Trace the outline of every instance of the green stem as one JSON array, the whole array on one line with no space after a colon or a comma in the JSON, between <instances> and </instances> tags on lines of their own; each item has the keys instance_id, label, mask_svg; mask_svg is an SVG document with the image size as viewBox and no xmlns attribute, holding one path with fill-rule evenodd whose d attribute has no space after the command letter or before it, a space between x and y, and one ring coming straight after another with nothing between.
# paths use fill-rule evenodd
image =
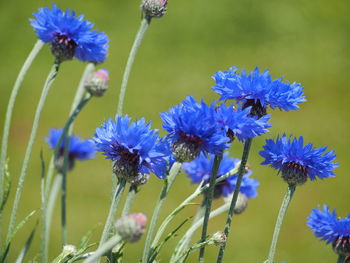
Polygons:
<instances>
[{"instance_id":1,"label":"green stem","mask_svg":"<svg viewBox=\"0 0 350 263\"><path fill-rule=\"evenodd\" d=\"M234 213L234 208L235 208L242 181L243 176L245 173L246 166L252 141L252 139L247 139L245 142L242 157L241 162L238 173L238 176L235 189L233 195L225 226L224 230L224 234L225 234L228 239L228 237ZM217 263L221 263L223 258L226 245L227 242L221 246L218 255L217 259Z\"/></svg>"},{"instance_id":2,"label":"green stem","mask_svg":"<svg viewBox=\"0 0 350 263\"><path fill-rule=\"evenodd\" d=\"M13 206L10 219L8 231L6 240L8 240L14 230L17 212L24 184L28 166L31 154L39 123L44 104L49 91L51 86L57 75L59 68L60 64L56 61L53 65L45 83L42 92L36 111L32 128L27 147L19 180L16 192Z\"/></svg>"},{"instance_id":3,"label":"green stem","mask_svg":"<svg viewBox=\"0 0 350 263\"><path fill-rule=\"evenodd\" d=\"M217 177L218 171L222 158L222 153L221 155L217 155L215 156L213 165L212 170L212 174L210 178L209 187L207 192L206 193L206 200L205 209L204 220L202 230L201 238L200 242L204 242L206 240L207 234L207 230L209 221L209 217L211 209L212 202L214 195L215 182ZM200 248L199 258L199 262L204 262L205 246L204 246Z\"/></svg>"},{"instance_id":4,"label":"green stem","mask_svg":"<svg viewBox=\"0 0 350 263\"><path fill-rule=\"evenodd\" d=\"M181 163L177 162L175 162L172 166L168 175L164 182L163 188L153 213L146 239L143 253L142 262L143 263L147 263L151 251L150 250L152 240L155 230L157 222L161 209L168 194L169 190L173 183L180 170L181 166Z\"/></svg>"},{"instance_id":5,"label":"green stem","mask_svg":"<svg viewBox=\"0 0 350 263\"><path fill-rule=\"evenodd\" d=\"M83 263L92 263L99 262L100 258L114 247L122 240L120 236L119 235L115 235L106 242L101 246L89 257L85 260L84 259Z\"/></svg>"},{"instance_id":6,"label":"green stem","mask_svg":"<svg viewBox=\"0 0 350 263\"><path fill-rule=\"evenodd\" d=\"M21 85L28 70L32 64L37 55L42 48L44 44L40 39L35 44L33 48L25 61L18 75L12 90L6 112L5 120L3 130L3 134L1 147L0 158L0 204L2 204L3 197L4 193L4 169L7 157L7 151L9 135L10 128L13 110L16 99ZM1 231L2 227L1 220L1 211L0 214L0 238L1 236Z\"/></svg>"},{"instance_id":7,"label":"green stem","mask_svg":"<svg viewBox=\"0 0 350 263\"><path fill-rule=\"evenodd\" d=\"M275 227L271 244L268 258L267 262L269 263L273 263L277 244L280 231L287 210L292 198L295 191L296 187L295 185L289 185L287 191L285 195L282 203L280 209L276 223Z\"/></svg>"},{"instance_id":8,"label":"green stem","mask_svg":"<svg viewBox=\"0 0 350 263\"><path fill-rule=\"evenodd\" d=\"M115 213L116 214L119 203L126 184L126 180L125 179L121 179L119 182L118 187L117 187L112 200L109 212L99 244L99 248L102 247L106 240L108 239L111 228L113 223L114 217Z\"/></svg>"},{"instance_id":9,"label":"green stem","mask_svg":"<svg viewBox=\"0 0 350 263\"><path fill-rule=\"evenodd\" d=\"M345 256L339 255L337 262L338 263L345 263Z\"/></svg>"},{"instance_id":10,"label":"green stem","mask_svg":"<svg viewBox=\"0 0 350 263\"><path fill-rule=\"evenodd\" d=\"M152 243L151 250L155 248L157 245L159 241L167 226L171 221L182 209L188 205L196 198L200 195L208 190L208 184L204 185L203 187L201 183L194 192L188 197L177 207L170 213L162 223L158 230L156 235ZM216 179L215 184L216 184L237 173L238 169L238 166L237 166L229 172L224 175L223 175Z\"/></svg>"},{"instance_id":11,"label":"green stem","mask_svg":"<svg viewBox=\"0 0 350 263\"><path fill-rule=\"evenodd\" d=\"M48 248L50 239L49 239L51 223L54 209L57 198L62 185L63 179L63 178L62 174L57 174L54 180L50 193L47 203L47 207L45 223L45 241L47 242L45 245L45 250L41 252L44 252L44 255L42 255L42 263L48 262L47 261Z\"/></svg>"},{"instance_id":12,"label":"green stem","mask_svg":"<svg viewBox=\"0 0 350 263\"><path fill-rule=\"evenodd\" d=\"M84 72L80 80L73 102L71 108L70 115L63 129L63 131L50 162L44 189L44 199L42 205L42 221L41 250L41 262L46 263L47 261L49 239L49 228L47 228L48 224L46 223L48 215L47 208L47 201L49 197L51 183L55 168L54 161L59 149L62 142L67 133L70 135L71 133L74 121L82 109L91 98L90 94L86 93L84 84L86 80L94 69L95 67L94 63L89 63L85 68ZM67 164L64 161L64 166ZM66 150L69 147L65 147Z\"/></svg>"},{"instance_id":13,"label":"green stem","mask_svg":"<svg viewBox=\"0 0 350 263\"><path fill-rule=\"evenodd\" d=\"M126 90L129 78L135 58L138 50L141 44L143 38L150 24L152 18L146 17L142 19L141 24L136 36L132 47L129 55L125 69L123 76L122 81L119 97L119 100L117 110L117 115L122 116L123 106Z\"/></svg>"},{"instance_id":14,"label":"green stem","mask_svg":"<svg viewBox=\"0 0 350 263\"><path fill-rule=\"evenodd\" d=\"M129 190L125 203L122 213L122 216L128 215L130 211L132 203L136 195L137 191L137 186L135 185L130 185Z\"/></svg>"},{"instance_id":15,"label":"green stem","mask_svg":"<svg viewBox=\"0 0 350 263\"><path fill-rule=\"evenodd\" d=\"M197 229L201 226L202 226L204 219L203 215L196 220L195 219L192 225L187 231L183 237L178 243L174 252L171 259L171 262L175 262L179 261L180 262L184 262L181 260L179 260L180 255L187 249L193 235ZM230 205L229 203L225 203L225 204L214 210L210 213L209 219L211 219L229 210Z\"/></svg>"},{"instance_id":16,"label":"green stem","mask_svg":"<svg viewBox=\"0 0 350 263\"><path fill-rule=\"evenodd\" d=\"M62 179L61 200L61 220L62 240L62 246L63 248L67 244L68 240L67 221L67 179L68 163L69 145L70 137L68 136L65 141L64 150L64 157L62 173Z\"/></svg>"},{"instance_id":17,"label":"green stem","mask_svg":"<svg viewBox=\"0 0 350 263\"><path fill-rule=\"evenodd\" d=\"M53 177L54 171L54 158L52 155L50 162L47 174L46 179L44 182L43 189L42 209L41 221L42 219L41 226L41 236L40 247L41 261L42 263L46 263L47 261L48 250L49 240L49 235L48 230L49 232L48 223L48 204L51 182Z\"/></svg>"}]
</instances>

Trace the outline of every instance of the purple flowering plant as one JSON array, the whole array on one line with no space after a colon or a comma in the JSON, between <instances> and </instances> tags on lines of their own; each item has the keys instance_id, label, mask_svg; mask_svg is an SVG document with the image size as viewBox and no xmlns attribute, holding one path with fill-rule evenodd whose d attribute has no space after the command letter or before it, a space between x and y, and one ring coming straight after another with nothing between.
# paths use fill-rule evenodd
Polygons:
<instances>
[{"instance_id":1,"label":"purple flowering plant","mask_svg":"<svg viewBox=\"0 0 350 263\"><path fill-rule=\"evenodd\" d=\"M207 246L216 246L216 263L223 262L226 251L236 248L227 246L233 220L237 215L244 217L255 211L243 214L252 198L263 198L257 191L258 186L270 187L264 180L265 175L251 170L258 171L254 161L248 163L248 158L255 152L250 150L257 137L272 137L274 114L271 110L278 108L285 114L290 111L299 110L306 100L303 86L296 82L290 82L281 78L273 79L269 70L260 71L258 66L251 73L234 66L225 71L217 71L213 77L215 84L211 87L218 97L207 102L203 99L198 100L191 93L176 105L167 105L168 110L159 113L160 118L152 124L143 117L122 113L129 78L137 52L153 18L161 18L167 13L168 0L143 0L140 9L142 13L141 24L128 58L122 80L115 117L98 121L100 125L92 121L89 140L73 135L77 119L90 101L108 96L109 79L114 77L107 69L97 68L108 59L109 39L107 34L96 30L93 24L71 9L62 10L56 5L40 8L29 21L38 39L16 80L6 112L0 156L0 230L1 241L0 262L10 262L16 252L18 241L15 234L30 225L34 212L18 223L17 217L25 181L27 176L32 153L46 99L57 75L62 62L75 58L87 64L77 89L68 115L61 129L51 129L45 139L51 151L41 150L41 183L39 188L41 204L39 214L40 226L34 228L15 262L23 262L29 249L36 250L39 262L62 262L71 263L80 260L85 263L94 262L121 262L126 259L125 250L135 242L144 242L143 252L138 255L141 263L157 262L161 260L168 262L185 262L190 254L197 253L198 262L205 262ZM297 188L307 182L335 177L336 152L325 147L315 148L312 143L304 144L304 136L294 137L283 134L274 139L267 138L259 153L263 160L261 165L271 165L287 184L287 190L280 208L266 262L274 263L279 235L285 215ZM54 57L54 63L45 81L35 114L11 207L9 203L12 176L9 172L7 152L12 114L17 94L25 76L44 44L48 44ZM69 200L66 195L75 195L75 191L69 191L73 174L79 173L80 166L87 165L100 176L104 176L94 161L97 152L107 159L104 164L113 176L105 190L96 186L96 192L112 192L109 209L102 229L96 230L99 240L89 241L96 236L89 234L83 237L79 245L73 245L69 232L74 230L70 225L73 220L67 215ZM326 206L313 210L308 218L307 224L317 237L329 244L338 255L338 262L350 262L350 216L341 218ZM160 192L158 199L146 204L154 209L152 214L147 216L143 213L131 213L132 205L145 200L138 200L139 192L150 185L149 181L157 181L159 189L154 187L152 191ZM170 224L180 217L184 209L189 210L192 216L179 223L171 232ZM219 231L210 235L212 220L216 215L226 219L225 224L215 225ZM189 184L188 177L194 186L187 186L176 193L170 192L174 183ZM60 199L60 224L53 220L56 203ZM31 245L34 236L40 230L39 248ZM178 204L170 203L171 193L184 200ZM232 157L232 152L243 148L241 159ZM52 243L53 232L61 238L61 244ZM60 252L53 256L50 250L54 245ZM82 216L76 211L68 209L72 216ZM77 169L74 165L76 160L84 161ZM164 254L164 246L172 251L171 255ZM170 239L176 239L176 245L171 249ZM51 120L61 126L60 117ZM198 241L193 241L197 230L200 234ZM8 219L4 211L10 211ZM311 194L309 200L316 201ZM188 188L192 189L190 193L185 193ZM163 122L156 129L158 121ZM232 262L226 257L225 262Z\"/></svg>"}]
</instances>

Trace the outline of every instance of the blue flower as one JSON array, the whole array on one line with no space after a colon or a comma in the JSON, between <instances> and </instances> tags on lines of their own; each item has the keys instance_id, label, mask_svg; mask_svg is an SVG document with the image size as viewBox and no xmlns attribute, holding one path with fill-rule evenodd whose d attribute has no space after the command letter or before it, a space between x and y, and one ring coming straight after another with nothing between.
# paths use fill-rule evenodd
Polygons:
<instances>
[{"instance_id":1,"label":"blue flower","mask_svg":"<svg viewBox=\"0 0 350 263\"><path fill-rule=\"evenodd\" d=\"M32 25L39 39L46 43L50 43L52 47L52 53L60 61L69 60L73 58L73 56L82 61L87 61L97 63L103 62L107 56L108 42L108 38L106 34L97 32L96 30L92 30L93 24L88 21L83 19L83 14L77 17L74 11L68 9L64 12L55 6L54 4L51 11L48 7L39 9L38 12L33 14L36 19L30 19Z\"/></svg>"},{"instance_id":2,"label":"blue flower","mask_svg":"<svg viewBox=\"0 0 350 263\"><path fill-rule=\"evenodd\" d=\"M192 180L192 183L199 183L203 181L203 179L205 183L208 183L212 174L212 168L214 161L214 156L210 154L209 159L203 154L200 154L198 158L191 162L187 163L183 163L182 167L187 174ZM214 197L217 198L221 196L227 197L235 190L238 175L236 174L219 183L214 189ZM241 186L240 191L243 194L248 198L253 198L257 196L257 188L260 183L256 180L249 177L253 172L249 170L247 174L244 175ZM228 156L227 152L225 153L219 167L218 173L218 177L222 176L226 174L236 167L240 162L239 160Z\"/></svg>"},{"instance_id":3,"label":"blue flower","mask_svg":"<svg viewBox=\"0 0 350 263\"><path fill-rule=\"evenodd\" d=\"M101 127L96 129L95 138L94 138L97 150L110 159L115 162L114 167L114 171L116 175L131 180L135 177L137 177L139 173L143 175L148 174L152 172L160 178L164 178L165 174L167 161L166 160L169 154L169 150L166 144L158 135L158 130L151 130L151 123L146 123L144 118L131 123L131 119L128 116L120 117L116 116L115 122L111 119L103 123Z\"/></svg>"},{"instance_id":4,"label":"blue flower","mask_svg":"<svg viewBox=\"0 0 350 263\"><path fill-rule=\"evenodd\" d=\"M327 147L322 147L315 149L311 143L304 146L303 143L303 137L291 139L291 137L287 138L285 134L281 138L277 137L276 142L270 139L266 140L266 144L260 154L266 160L261 164L266 165L268 164L272 167L282 172L282 176L289 184L301 184L306 182L307 178L314 180L317 178L323 179L329 177L334 177L335 175L332 170L336 168L338 164L332 162L336 157L333 151L326 152Z\"/></svg>"},{"instance_id":5,"label":"blue flower","mask_svg":"<svg viewBox=\"0 0 350 263\"><path fill-rule=\"evenodd\" d=\"M262 135L264 133L269 131L266 129L272 126L268 122L270 115L265 115L259 119L255 117L249 116L251 106L243 110L234 110L233 104L228 107L223 103L216 108L217 116L217 120L219 125L225 131L226 135L232 139L236 136L240 141L244 141L246 139L251 138Z\"/></svg>"},{"instance_id":6,"label":"blue flower","mask_svg":"<svg viewBox=\"0 0 350 263\"><path fill-rule=\"evenodd\" d=\"M265 115L267 107L269 106L273 109L276 107L287 111L291 110L295 110L299 108L298 104L307 101L303 95L303 89L301 85L297 83L282 82L282 78L272 80L268 70L266 70L260 74L258 66L248 75L243 68L241 74L237 73L238 67L233 67L226 71L218 71L213 77L217 84L211 88L220 95L220 99L223 100L233 99L242 104L244 109L245 108L252 105L251 114L261 117Z\"/></svg>"},{"instance_id":7,"label":"blue flower","mask_svg":"<svg viewBox=\"0 0 350 263\"><path fill-rule=\"evenodd\" d=\"M209 106L202 101L201 103L197 103L193 97L189 96L180 104L172 108L167 112L161 113L161 117L163 121L163 128L169 133L168 137L171 141L173 145L173 152L179 162L190 161L196 158L200 152L216 154L220 154L222 150L228 148L229 139L223 131L219 127L217 121L217 115L214 103Z\"/></svg>"},{"instance_id":8,"label":"blue flower","mask_svg":"<svg viewBox=\"0 0 350 263\"><path fill-rule=\"evenodd\" d=\"M90 139L86 140L82 140L77 136L69 136L68 160L68 168L71 169L74 167L74 161L77 159L82 161L83 160L90 159L94 158L95 154L95 146L94 142ZM46 141L52 150L57 147L59 140L62 135L63 129L50 129L49 135L46 139ZM60 170L63 168L64 149L65 143L66 138L63 138L62 143L59 149L58 156L55 164L57 169Z\"/></svg>"},{"instance_id":9,"label":"blue flower","mask_svg":"<svg viewBox=\"0 0 350 263\"><path fill-rule=\"evenodd\" d=\"M344 239L349 239L350 235L350 214L345 218L338 218L335 209L331 212L328 207L329 206L324 205L323 212L320 208L316 209L313 209L308 219L307 223L311 230L314 231L315 236L324 240L328 244L337 240Z\"/></svg>"}]
</instances>

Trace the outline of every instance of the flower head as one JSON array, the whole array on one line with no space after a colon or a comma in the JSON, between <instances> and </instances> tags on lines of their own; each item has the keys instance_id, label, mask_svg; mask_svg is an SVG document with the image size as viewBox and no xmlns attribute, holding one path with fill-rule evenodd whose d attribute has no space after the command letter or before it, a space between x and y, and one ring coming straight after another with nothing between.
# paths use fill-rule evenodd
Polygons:
<instances>
[{"instance_id":1,"label":"flower head","mask_svg":"<svg viewBox=\"0 0 350 263\"><path fill-rule=\"evenodd\" d=\"M159 136L157 130L151 130L151 123L146 123L144 118L131 123L131 119L128 116L120 117L116 116L115 122L111 119L103 123L101 127L96 129L95 138L94 138L97 149L100 152L108 159L115 161L114 168L116 175L124 178L133 184L140 174L143 175L152 172L156 174L160 178L164 178L166 167L166 159L169 153L166 146Z\"/></svg>"},{"instance_id":2,"label":"flower head","mask_svg":"<svg viewBox=\"0 0 350 263\"><path fill-rule=\"evenodd\" d=\"M81 160L92 159L95 155L95 146L94 142L90 139L86 140L82 140L76 136L69 136L68 161L68 166L70 169L74 167L74 162L76 159ZM46 138L46 141L50 147L50 148L55 149L58 144L63 131L62 129L51 129L49 133L49 137ZM60 170L63 168L64 148L66 142L66 138L63 138L61 145L58 152L59 155L56 161L56 168Z\"/></svg>"},{"instance_id":3,"label":"flower head","mask_svg":"<svg viewBox=\"0 0 350 263\"><path fill-rule=\"evenodd\" d=\"M187 163L183 163L183 169L192 180L192 183L199 183L203 181L206 183L208 183L212 174L212 169L214 161L214 156L210 154L209 159L203 154L200 154L198 158L191 162ZM218 198L221 196L227 197L234 191L236 184L238 175L234 175L229 177L215 186L214 191L214 197ZM257 193L257 188L260 183L256 180L249 177L253 172L249 170L248 173L243 176L240 192L248 198L252 198L256 197ZM219 167L218 173L218 177L222 176L228 173L237 166L239 165L240 161L237 159L230 157L225 153Z\"/></svg>"},{"instance_id":4,"label":"flower head","mask_svg":"<svg viewBox=\"0 0 350 263\"><path fill-rule=\"evenodd\" d=\"M324 205L323 212L320 208L312 210L311 214L308 218L307 224L314 233L316 237L320 238L328 244L333 242L333 248L338 254L346 256L350 256L350 214L345 218L338 218L335 209L331 212L328 207L329 206Z\"/></svg>"},{"instance_id":5,"label":"flower head","mask_svg":"<svg viewBox=\"0 0 350 263\"><path fill-rule=\"evenodd\" d=\"M242 104L243 108L251 106L251 115L261 117L265 115L267 107L270 106L273 110L276 106L281 110L295 110L299 108L298 104L307 101L303 95L303 89L301 85L297 83L282 82L282 78L272 80L268 70L266 70L260 74L258 66L248 75L243 68L241 74L237 73L238 67L233 67L226 71L218 71L213 77L217 84L211 88L220 95L222 100L232 99Z\"/></svg>"},{"instance_id":6,"label":"flower head","mask_svg":"<svg viewBox=\"0 0 350 263\"><path fill-rule=\"evenodd\" d=\"M276 142L270 139L266 140L266 144L260 154L266 160L261 164L266 165L268 164L272 167L278 170L282 173L282 177L287 183L300 185L306 182L308 177L309 178L314 181L317 177L321 179L329 177L334 177L335 175L332 170L336 168L338 164L332 162L336 157L333 151L326 152L327 147L314 148L312 144L303 145L304 142L302 137L292 139L292 137L287 138L285 134L281 138L277 137Z\"/></svg>"},{"instance_id":7,"label":"flower head","mask_svg":"<svg viewBox=\"0 0 350 263\"><path fill-rule=\"evenodd\" d=\"M68 9L64 12L55 6L54 4L51 11L48 7L39 9L38 12L33 14L36 19L30 19L32 25L40 40L51 45L53 55L60 61L69 60L75 57L80 60L85 62L86 61L97 63L103 62L107 56L108 42L108 38L106 34L97 32L96 30L92 30L93 24L88 21L83 19L83 15L76 16L75 12Z\"/></svg>"},{"instance_id":8,"label":"flower head","mask_svg":"<svg viewBox=\"0 0 350 263\"><path fill-rule=\"evenodd\" d=\"M272 126L268 122L270 115L265 115L259 119L255 117L249 116L251 106L243 110L234 110L233 105L227 107L223 102L216 108L217 116L217 120L218 124L225 132L228 137L232 140L236 137L241 141L246 139L251 138L262 135L264 133L269 131L266 129Z\"/></svg>"},{"instance_id":9,"label":"flower head","mask_svg":"<svg viewBox=\"0 0 350 263\"><path fill-rule=\"evenodd\" d=\"M193 97L189 96L180 104L172 108L167 112L161 113L161 117L163 121L163 128L170 134L168 135L173 145L173 152L178 161L182 162L194 160L198 156L200 152L217 154L228 147L229 138L222 131L218 126L215 105L213 104L209 106L202 101L201 103L197 103Z\"/></svg>"}]
</instances>

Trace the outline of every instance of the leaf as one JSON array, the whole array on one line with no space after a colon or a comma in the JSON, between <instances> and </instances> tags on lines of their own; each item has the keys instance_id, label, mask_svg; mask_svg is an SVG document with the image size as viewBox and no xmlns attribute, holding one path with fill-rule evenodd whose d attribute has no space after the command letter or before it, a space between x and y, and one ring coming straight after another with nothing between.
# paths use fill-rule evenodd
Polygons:
<instances>
[{"instance_id":1,"label":"leaf","mask_svg":"<svg viewBox=\"0 0 350 263\"><path fill-rule=\"evenodd\" d=\"M1 205L0 206L0 212L1 214L5 206L8 199L11 187L11 179L8 166L9 159L7 159L5 164L4 171L4 191Z\"/></svg>"},{"instance_id":2,"label":"leaf","mask_svg":"<svg viewBox=\"0 0 350 263\"><path fill-rule=\"evenodd\" d=\"M165 237L164 241L159 244L151 251L149 260L147 261L150 262L154 262L154 261L159 253L161 249L167 241L176 236L176 234L184 224L192 218L192 216L190 216L180 223L181 224L177 227Z\"/></svg>"},{"instance_id":3,"label":"leaf","mask_svg":"<svg viewBox=\"0 0 350 263\"><path fill-rule=\"evenodd\" d=\"M38 221L28 238L25 244L18 257L16 261L16 263L20 263L24 261L23 260L28 251L30 247L36 231L38 225Z\"/></svg>"}]
</instances>

